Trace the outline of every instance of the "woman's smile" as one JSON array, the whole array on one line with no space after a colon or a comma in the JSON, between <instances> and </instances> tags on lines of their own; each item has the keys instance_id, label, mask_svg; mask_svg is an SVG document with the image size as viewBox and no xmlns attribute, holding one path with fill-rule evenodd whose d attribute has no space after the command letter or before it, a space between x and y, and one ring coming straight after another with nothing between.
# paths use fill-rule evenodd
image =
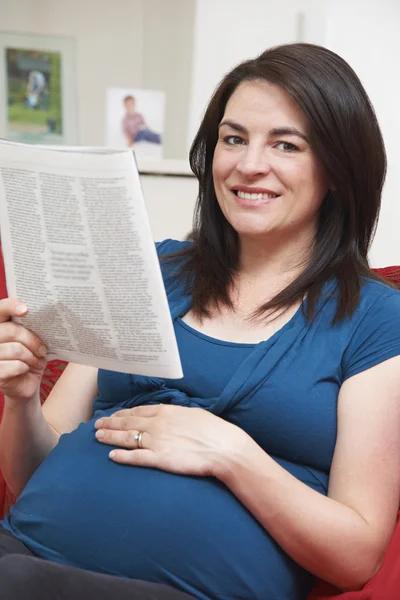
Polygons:
<instances>
[{"instance_id":1,"label":"woman's smile","mask_svg":"<svg viewBox=\"0 0 400 600\"><path fill-rule=\"evenodd\" d=\"M235 196L237 202L241 207L248 208L255 208L267 205L280 196L280 195L273 192L269 190L262 188L254 188L243 186L235 186L231 190Z\"/></svg>"}]
</instances>

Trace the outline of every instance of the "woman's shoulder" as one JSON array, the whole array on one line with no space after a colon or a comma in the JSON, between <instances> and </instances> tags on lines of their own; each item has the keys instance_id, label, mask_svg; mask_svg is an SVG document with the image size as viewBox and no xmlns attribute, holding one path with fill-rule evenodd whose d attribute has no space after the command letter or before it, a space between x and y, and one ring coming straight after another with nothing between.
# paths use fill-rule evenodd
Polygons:
<instances>
[{"instance_id":1,"label":"woman's shoulder","mask_svg":"<svg viewBox=\"0 0 400 600\"><path fill-rule=\"evenodd\" d=\"M377 310L381 310L383 306L388 309L392 310L400 316L400 290L392 287L384 282L367 277L361 279L361 284L359 308L362 312L376 309Z\"/></svg>"},{"instance_id":2,"label":"woman's shoulder","mask_svg":"<svg viewBox=\"0 0 400 600\"><path fill-rule=\"evenodd\" d=\"M391 323L400 333L400 291L383 282L370 277L362 277L358 301L353 311L343 318L338 320L334 318L338 309L339 289L337 281L329 280L326 284L320 297L316 314L318 320L326 326L344 332L348 335L360 328L378 327L385 322L389 327Z\"/></svg>"},{"instance_id":3,"label":"woman's shoulder","mask_svg":"<svg viewBox=\"0 0 400 600\"><path fill-rule=\"evenodd\" d=\"M160 256L172 254L187 250L192 247L193 243L192 241L182 241L168 238L162 241L156 242L156 247L158 255Z\"/></svg>"},{"instance_id":4,"label":"woman's shoulder","mask_svg":"<svg viewBox=\"0 0 400 600\"><path fill-rule=\"evenodd\" d=\"M188 278L187 273L183 273L185 262L189 257L185 252L193 246L193 242L189 241L180 241L171 239L167 239L163 241L155 244L160 262L161 271L168 299L172 313L175 314L175 309L177 305L181 306L182 299L188 295Z\"/></svg>"}]
</instances>

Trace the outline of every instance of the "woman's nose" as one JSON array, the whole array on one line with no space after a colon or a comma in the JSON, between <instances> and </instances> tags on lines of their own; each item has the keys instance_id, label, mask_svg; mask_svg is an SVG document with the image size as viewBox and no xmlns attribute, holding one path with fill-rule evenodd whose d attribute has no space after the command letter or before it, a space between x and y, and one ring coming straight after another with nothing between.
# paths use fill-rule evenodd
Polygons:
<instances>
[{"instance_id":1,"label":"woman's nose","mask_svg":"<svg viewBox=\"0 0 400 600\"><path fill-rule=\"evenodd\" d=\"M255 150L249 150L241 156L236 165L236 168L240 173L249 177L259 175L265 175L270 172L271 168L270 160L265 151Z\"/></svg>"}]
</instances>

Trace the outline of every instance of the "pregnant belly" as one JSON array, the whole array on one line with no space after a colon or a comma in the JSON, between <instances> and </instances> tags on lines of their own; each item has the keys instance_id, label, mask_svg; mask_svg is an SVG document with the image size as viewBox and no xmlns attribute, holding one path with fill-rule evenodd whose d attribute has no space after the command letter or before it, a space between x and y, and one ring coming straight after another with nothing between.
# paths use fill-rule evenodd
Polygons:
<instances>
[{"instance_id":1,"label":"pregnant belly","mask_svg":"<svg viewBox=\"0 0 400 600\"><path fill-rule=\"evenodd\" d=\"M82 568L110 574L172 584L199 598L246 598L267 600L274 598L297 600L303 598L310 585L309 579L281 550L252 516L227 488L215 479L176 475L152 469L119 465L107 459L110 448L95 441L93 421L81 425L77 430L61 439L58 445L34 474L12 511L9 520L11 530L27 544L37 556Z\"/></svg>"}]
</instances>

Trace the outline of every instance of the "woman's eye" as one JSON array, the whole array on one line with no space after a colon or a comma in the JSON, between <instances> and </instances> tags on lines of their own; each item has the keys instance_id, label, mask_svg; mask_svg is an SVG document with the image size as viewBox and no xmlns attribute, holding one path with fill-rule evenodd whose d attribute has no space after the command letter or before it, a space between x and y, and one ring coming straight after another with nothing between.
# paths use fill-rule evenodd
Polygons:
<instances>
[{"instance_id":1,"label":"woman's eye","mask_svg":"<svg viewBox=\"0 0 400 600\"><path fill-rule=\"evenodd\" d=\"M239 145L244 143L244 141L240 136L236 136L230 135L232 136L227 136L224 138L224 142L230 145Z\"/></svg>"},{"instance_id":2,"label":"woman's eye","mask_svg":"<svg viewBox=\"0 0 400 600\"><path fill-rule=\"evenodd\" d=\"M275 147L285 152L294 152L298 150L298 147L290 142L282 141L283 142L278 142Z\"/></svg>"}]
</instances>

